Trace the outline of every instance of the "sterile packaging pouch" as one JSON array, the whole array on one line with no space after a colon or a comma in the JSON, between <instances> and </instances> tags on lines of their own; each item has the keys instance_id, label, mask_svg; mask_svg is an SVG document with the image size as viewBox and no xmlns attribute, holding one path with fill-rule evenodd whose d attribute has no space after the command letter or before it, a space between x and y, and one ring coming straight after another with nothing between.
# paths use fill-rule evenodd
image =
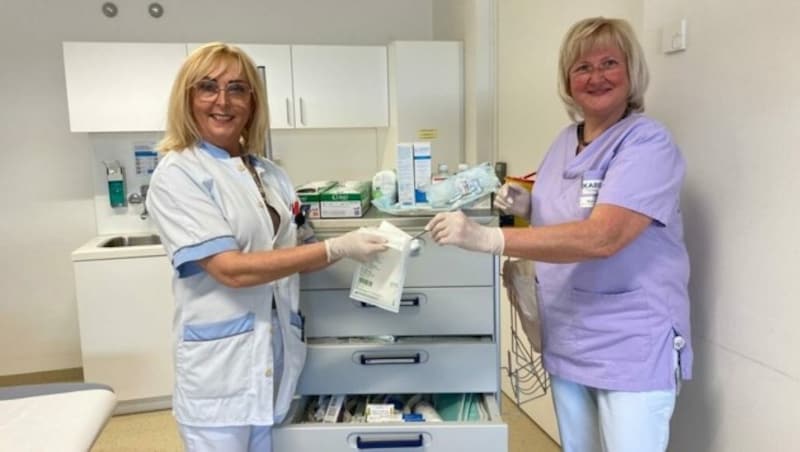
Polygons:
<instances>
[{"instance_id":1,"label":"sterile packaging pouch","mask_svg":"<svg viewBox=\"0 0 800 452\"><path fill-rule=\"evenodd\" d=\"M395 313L399 312L400 302L406 274L406 267L410 250L411 236L387 221L383 221L378 228L367 229L369 232L379 235L387 240L387 250L375 255L375 258L368 262L358 264L354 273L349 297Z\"/></svg>"}]
</instances>

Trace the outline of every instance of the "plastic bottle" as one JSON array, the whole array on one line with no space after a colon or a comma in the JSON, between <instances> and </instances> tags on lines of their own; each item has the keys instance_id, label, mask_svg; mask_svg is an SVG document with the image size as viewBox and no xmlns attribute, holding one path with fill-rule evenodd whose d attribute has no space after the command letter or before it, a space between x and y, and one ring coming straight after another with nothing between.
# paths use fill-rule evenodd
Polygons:
<instances>
[{"instance_id":1,"label":"plastic bottle","mask_svg":"<svg viewBox=\"0 0 800 452\"><path fill-rule=\"evenodd\" d=\"M437 174L435 174L431 179L431 184L435 184L443 181L450 177L448 165L445 163L439 163L438 168Z\"/></svg>"},{"instance_id":2,"label":"plastic bottle","mask_svg":"<svg viewBox=\"0 0 800 452\"><path fill-rule=\"evenodd\" d=\"M397 178L396 173L392 170L383 170L375 174L372 181L372 199L381 205L388 207L394 205L397 201Z\"/></svg>"}]
</instances>

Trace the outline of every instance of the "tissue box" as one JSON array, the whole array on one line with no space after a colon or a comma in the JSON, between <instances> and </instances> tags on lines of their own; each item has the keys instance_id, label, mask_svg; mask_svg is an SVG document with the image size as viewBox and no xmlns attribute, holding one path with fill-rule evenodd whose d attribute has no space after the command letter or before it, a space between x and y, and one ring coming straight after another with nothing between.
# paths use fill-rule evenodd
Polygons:
<instances>
[{"instance_id":1,"label":"tissue box","mask_svg":"<svg viewBox=\"0 0 800 452\"><path fill-rule=\"evenodd\" d=\"M345 181L325 191L320 194L320 208L321 218L347 218L360 217L364 215L370 206L371 184L369 181Z\"/></svg>"},{"instance_id":2,"label":"tissue box","mask_svg":"<svg viewBox=\"0 0 800 452\"><path fill-rule=\"evenodd\" d=\"M296 187L296 192L302 206L308 206L308 218L320 218L320 195L325 191L335 186L337 182L333 181L315 181Z\"/></svg>"}]
</instances>

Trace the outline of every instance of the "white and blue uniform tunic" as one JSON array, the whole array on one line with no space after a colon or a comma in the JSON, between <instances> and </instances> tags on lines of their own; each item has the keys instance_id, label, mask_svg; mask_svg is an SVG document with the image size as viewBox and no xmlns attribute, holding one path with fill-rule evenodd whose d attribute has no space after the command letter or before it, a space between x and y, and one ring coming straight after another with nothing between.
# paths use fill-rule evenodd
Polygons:
<instances>
[{"instance_id":1,"label":"white and blue uniform tunic","mask_svg":"<svg viewBox=\"0 0 800 452\"><path fill-rule=\"evenodd\" d=\"M175 271L173 282L175 309L173 322L175 369L173 411L179 424L206 427L246 425L273 425L281 421L288 410L305 359L306 349L302 339L302 319L298 311L299 286L297 274L266 284L242 288L230 288L218 282L198 265L197 261L221 252L236 250L243 252L263 251L296 246L296 230L292 209L297 201L293 186L285 172L268 160L251 156L231 157L224 150L203 141L196 146L179 152L169 152L160 162L152 177L147 199L147 205ZM260 192L241 158L249 158L263 184L267 203L276 210L281 220L275 231Z\"/></svg>"}]
</instances>

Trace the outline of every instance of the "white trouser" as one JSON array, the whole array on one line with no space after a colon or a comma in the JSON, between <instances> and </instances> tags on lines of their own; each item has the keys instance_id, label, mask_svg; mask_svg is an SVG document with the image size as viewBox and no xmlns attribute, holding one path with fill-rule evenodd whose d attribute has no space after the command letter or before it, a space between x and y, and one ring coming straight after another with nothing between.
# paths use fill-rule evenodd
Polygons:
<instances>
[{"instance_id":1,"label":"white trouser","mask_svg":"<svg viewBox=\"0 0 800 452\"><path fill-rule=\"evenodd\" d=\"M188 452L272 452L271 432L272 426L244 426L222 427L196 427L179 424L179 428L184 444L184 450Z\"/></svg>"},{"instance_id":2,"label":"white trouser","mask_svg":"<svg viewBox=\"0 0 800 452\"><path fill-rule=\"evenodd\" d=\"M637 392L611 391L587 387L555 376L551 376L551 387L563 450L565 452L665 452L668 444L670 420L675 406L676 394L674 390Z\"/></svg>"}]
</instances>

